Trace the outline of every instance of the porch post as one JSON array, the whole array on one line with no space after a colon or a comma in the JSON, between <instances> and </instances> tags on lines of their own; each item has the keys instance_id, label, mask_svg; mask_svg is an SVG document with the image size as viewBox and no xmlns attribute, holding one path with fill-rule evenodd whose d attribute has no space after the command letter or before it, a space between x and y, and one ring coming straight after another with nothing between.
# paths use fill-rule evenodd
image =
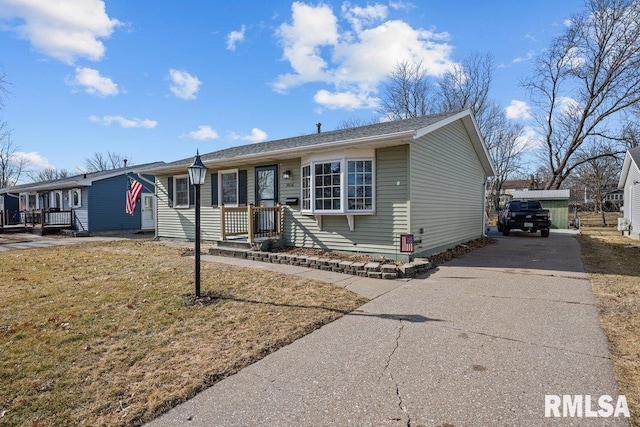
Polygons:
<instances>
[{"instance_id":1,"label":"porch post","mask_svg":"<svg viewBox=\"0 0 640 427\"><path fill-rule=\"evenodd\" d=\"M283 216L283 211L282 206L279 202L277 205L276 216L276 232L279 238L283 237L282 236Z\"/></svg>"},{"instance_id":2,"label":"porch post","mask_svg":"<svg viewBox=\"0 0 640 427\"><path fill-rule=\"evenodd\" d=\"M253 206L252 204L248 204L247 209L247 227L248 239L248 243L252 244L253 243L254 235L254 229L253 210Z\"/></svg>"},{"instance_id":3,"label":"porch post","mask_svg":"<svg viewBox=\"0 0 640 427\"><path fill-rule=\"evenodd\" d=\"M224 204L220 204L220 229L221 239L222 241L226 240L226 234L225 215L225 211Z\"/></svg>"}]
</instances>

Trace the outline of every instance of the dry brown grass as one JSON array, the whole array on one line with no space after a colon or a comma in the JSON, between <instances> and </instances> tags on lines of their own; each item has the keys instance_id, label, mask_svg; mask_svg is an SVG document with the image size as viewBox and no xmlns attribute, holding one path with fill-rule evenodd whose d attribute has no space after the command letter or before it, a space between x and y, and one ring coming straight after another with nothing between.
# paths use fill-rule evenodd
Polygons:
<instances>
[{"instance_id":1,"label":"dry brown grass","mask_svg":"<svg viewBox=\"0 0 640 427\"><path fill-rule=\"evenodd\" d=\"M140 425L226 376L363 304L366 300L350 292L324 283L258 270L208 263L202 263L202 290L220 297L210 304L188 304L188 296L193 294L193 258L181 257L177 249L144 241L122 241L107 243L89 243L58 248L11 251L0 253L0 409L0 424L8 426L27 425L59 426L66 425Z\"/></svg>"},{"instance_id":2,"label":"dry brown grass","mask_svg":"<svg viewBox=\"0 0 640 427\"><path fill-rule=\"evenodd\" d=\"M580 219L580 224L581 228L588 227L603 227L602 217L602 213L588 212L579 212L578 216ZM622 216L619 212L605 212L605 219L608 227L617 227L617 223L618 219ZM570 219L573 219L573 213L570 213Z\"/></svg>"},{"instance_id":3,"label":"dry brown grass","mask_svg":"<svg viewBox=\"0 0 640 427\"><path fill-rule=\"evenodd\" d=\"M608 339L616 379L620 387L620 393L626 396L631 414L631 425L640 427L640 249L640 242L622 236L615 229L605 228L583 228L580 239L585 267L591 277L598 307L602 327Z\"/></svg>"}]
</instances>

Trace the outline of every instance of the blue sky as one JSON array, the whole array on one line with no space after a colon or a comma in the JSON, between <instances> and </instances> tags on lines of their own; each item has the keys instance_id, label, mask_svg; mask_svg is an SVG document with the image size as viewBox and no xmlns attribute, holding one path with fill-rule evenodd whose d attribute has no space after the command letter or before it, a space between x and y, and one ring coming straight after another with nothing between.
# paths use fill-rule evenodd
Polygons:
<instances>
[{"instance_id":1,"label":"blue sky","mask_svg":"<svg viewBox=\"0 0 640 427\"><path fill-rule=\"evenodd\" d=\"M356 117L365 120L374 118L383 78L401 60L421 60L437 76L473 53L491 53L496 67L492 96L517 120L527 121L527 99L519 81L531 75L532 58L548 46L551 38L563 31L564 21L581 8L583 1L469 1L445 2L438 0L375 2L208 1L54 0L0 0L0 64L11 86L0 117L12 131L12 139L33 169L52 167L75 172L93 152L117 152L137 164L158 161L171 161L232 146L313 133L319 121L325 131L335 129L343 120Z\"/></svg>"}]
</instances>

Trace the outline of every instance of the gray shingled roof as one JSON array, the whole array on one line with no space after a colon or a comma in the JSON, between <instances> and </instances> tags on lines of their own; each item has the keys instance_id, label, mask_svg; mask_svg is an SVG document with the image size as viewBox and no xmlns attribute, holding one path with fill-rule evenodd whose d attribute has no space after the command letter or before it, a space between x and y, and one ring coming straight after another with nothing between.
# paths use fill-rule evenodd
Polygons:
<instances>
[{"instance_id":1,"label":"gray shingled roof","mask_svg":"<svg viewBox=\"0 0 640 427\"><path fill-rule=\"evenodd\" d=\"M201 155L202 161L206 163L210 161L241 158L247 156L316 146L325 144L345 142L353 140L410 132L429 126L454 115L458 114L463 110L418 117L402 120L378 123L365 126L312 134L277 140L233 147ZM160 169L167 169L179 167L188 167L193 161L193 157L167 163Z\"/></svg>"},{"instance_id":2,"label":"gray shingled roof","mask_svg":"<svg viewBox=\"0 0 640 427\"><path fill-rule=\"evenodd\" d=\"M633 147L635 148L630 148L628 151L630 156L638 166L640 169L640 147Z\"/></svg>"},{"instance_id":3,"label":"gray shingled roof","mask_svg":"<svg viewBox=\"0 0 640 427\"><path fill-rule=\"evenodd\" d=\"M0 193L13 193L25 190L41 190L53 188L69 188L77 186L82 182L90 182L97 181L104 178L118 175L127 172L143 172L148 169L152 169L162 166L165 162L154 162L138 165L134 165L123 168L110 169L110 170L79 174L69 177L52 180L28 183L2 189L0 189Z\"/></svg>"}]
</instances>

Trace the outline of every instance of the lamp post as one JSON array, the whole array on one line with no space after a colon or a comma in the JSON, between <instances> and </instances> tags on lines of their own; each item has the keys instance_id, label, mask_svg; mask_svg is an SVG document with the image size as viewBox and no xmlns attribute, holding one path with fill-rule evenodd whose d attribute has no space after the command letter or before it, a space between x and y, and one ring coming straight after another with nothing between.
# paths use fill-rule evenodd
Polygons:
<instances>
[{"instance_id":1,"label":"lamp post","mask_svg":"<svg viewBox=\"0 0 640 427\"><path fill-rule=\"evenodd\" d=\"M200 298L200 239L201 235L200 226L200 187L205 181L207 169L202 162L198 150L192 164L188 167L188 171L191 184L195 186L195 294L196 298Z\"/></svg>"}]
</instances>

